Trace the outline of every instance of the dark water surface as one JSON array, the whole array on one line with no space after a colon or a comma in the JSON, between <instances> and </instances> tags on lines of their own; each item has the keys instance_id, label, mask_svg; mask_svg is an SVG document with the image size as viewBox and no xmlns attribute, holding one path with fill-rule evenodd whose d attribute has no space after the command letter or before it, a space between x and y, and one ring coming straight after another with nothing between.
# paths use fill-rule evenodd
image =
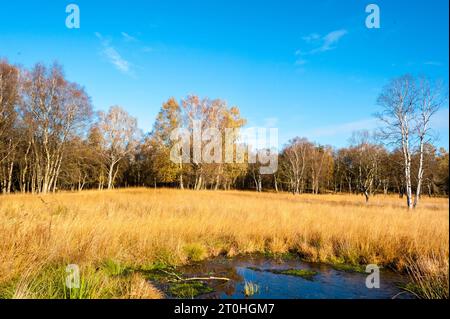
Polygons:
<instances>
[{"instance_id":1,"label":"dark water surface","mask_svg":"<svg viewBox=\"0 0 450 319\"><path fill-rule=\"evenodd\" d=\"M219 281L208 281L208 285L213 288L214 292L197 297L200 298L218 298L222 299L245 298L244 289L245 282L250 282L258 285L258 292L249 298L298 299L381 299L402 298L412 298L398 286L403 285L408 281L406 277L387 270L381 270L380 277L380 289L367 289L366 284L366 279L369 274L338 270L329 265L303 262L298 260L286 260L280 261L263 257L246 256L231 259L219 258L180 268L179 270L187 277L207 276L224 277L231 278L229 282ZM318 272L313 278L309 278L273 273L288 269L303 269Z\"/></svg>"}]
</instances>

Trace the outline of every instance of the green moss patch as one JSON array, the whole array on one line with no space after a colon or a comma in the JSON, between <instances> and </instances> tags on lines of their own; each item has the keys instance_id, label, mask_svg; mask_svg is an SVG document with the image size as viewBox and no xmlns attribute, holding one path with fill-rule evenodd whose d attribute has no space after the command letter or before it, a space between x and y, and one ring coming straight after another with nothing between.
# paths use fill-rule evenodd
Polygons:
<instances>
[{"instance_id":1,"label":"green moss patch","mask_svg":"<svg viewBox=\"0 0 450 319\"><path fill-rule=\"evenodd\" d=\"M288 269L286 270L268 270L271 272L275 274L279 274L292 276L299 277L306 279L311 280L319 273L317 272L312 270L302 269Z\"/></svg>"},{"instance_id":2,"label":"green moss patch","mask_svg":"<svg viewBox=\"0 0 450 319\"><path fill-rule=\"evenodd\" d=\"M168 291L170 295L176 298L194 298L201 295L213 292L214 291L212 288L201 282L184 282L180 283L174 283L170 285Z\"/></svg>"},{"instance_id":3,"label":"green moss patch","mask_svg":"<svg viewBox=\"0 0 450 319\"><path fill-rule=\"evenodd\" d=\"M349 272L365 273L365 267L364 267L360 265L341 264L340 264L333 264L331 265L335 270Z\"/></svg>"}]
</instances>

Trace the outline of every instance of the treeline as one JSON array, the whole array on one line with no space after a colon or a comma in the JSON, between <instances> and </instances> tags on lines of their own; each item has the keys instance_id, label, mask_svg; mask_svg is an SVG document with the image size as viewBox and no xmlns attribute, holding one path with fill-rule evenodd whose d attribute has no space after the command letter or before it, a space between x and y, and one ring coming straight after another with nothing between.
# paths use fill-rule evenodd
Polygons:
<instances>
[{"instance_id":1,"label":"treeline","mask_svg":"<svg viewBox=\"0 0 450 319\"><path fill-rule=\"evenodd\" d=\"M279 153L278 171L270 175L261 175L259 163L203 163L194 159L189 163L173 162L170 157L175 142L170 138L176 128L183 128L192 132L193 121L199 121L204 128L216 128L222 135L227 128L242 128L246 123L237 106L228 106L225 101L189 96L179 102L172 98L163 104L151 132L145 135L137 128L137 121L119 106L112 106L107 113L93 111L90 99L80 85L68 81L64 76L61 67L55 64L49 67L39 64L28 70L0 61L0 189L3 194L26 192L43 194L60 190L107 189L134 186L161 187L173 187L195 189L244 189L286 191L296 194L307 193L347 192L364 194L367 198L378 193L395 193L411 196L411 189L423 188L429 196L448 194L448 152L443 149L438 150L425 137L416 149L398 142L391 152L380 143L378 137L367 132L354 133L350 147L338 149L314 143L304 138L293 138ZM412 180L408 185L406 170ZM408 142L412 144L412 131Z\"/></svg>"},{"instance_id":2,"label":"treeline","mask_svg":"<svg viewBox=\"0 0 450 319\"><path fill-rule=\"evenodd\" d=\"M405 180L402 150L398 149L390 151L377 142L377 136L372 136L366 131L361 131L353 134L351 146L345 148L333 149L328 146L315 145L307 140L298 138L291 141L284 149L281 154L280 169L276 176L278 180L282 181L283 189L296 193L308 192L317 193L331 192L336 193L344 192L364 194L367 200L370 196L379 193L396 193L401 196L405 195ZM425 144L425 150L423 183L426 193L430 196L448 194L448 186L449 180L448 167L449 155L445 149L437 150L432 144ZM412 159L412 176L418 176L419 153L415 152ZM413 179L413 188L417 189L418 179ZM270 181L265 182L269 185Z\"/></svg>"}]
</instances>

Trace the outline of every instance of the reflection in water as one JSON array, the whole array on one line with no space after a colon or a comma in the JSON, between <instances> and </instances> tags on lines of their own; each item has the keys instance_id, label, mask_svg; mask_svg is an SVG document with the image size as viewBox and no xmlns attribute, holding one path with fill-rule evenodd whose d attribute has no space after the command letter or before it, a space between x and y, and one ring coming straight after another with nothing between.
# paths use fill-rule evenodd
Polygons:
<instances>
[{"instance_id":1,"label":"reflection in water","mask_svg":"<svg viewBox=\"0 0 450 319\"><path fill-rule=\"evenodd\" d=\"M412 296L403 292L398 286L406 283L405 277L389 271L381 271L380 277L381 287L377 289L368 289L365 285L367 274L339 271L328 265L308 263L297 260L278 261L262 257L250 257L246 256L230 259L220 258L184 267L179 269L186 277L203 276L214 276L231 278L229 282L213 281L207 282L215 291L199 298L218 298L222 299L237 298L245 298L244 291L245 280L259 285L258 293L249 298L300 299L372 299L411 298ZM273 270L285 270L287 269L303 269L317 272L313 280L299 277L274 273Z\"/></svg>"}]
</instances>

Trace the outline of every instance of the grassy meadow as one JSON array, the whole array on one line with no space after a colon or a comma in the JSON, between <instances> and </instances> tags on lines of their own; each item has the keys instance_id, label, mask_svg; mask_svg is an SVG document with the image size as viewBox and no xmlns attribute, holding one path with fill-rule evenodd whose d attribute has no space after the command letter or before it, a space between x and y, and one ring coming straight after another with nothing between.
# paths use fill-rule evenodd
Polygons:
<instances>
[{"instance_id":1,"label":"grassy meadow","mask_svg":"<svg viewBox=\"0 0 450 319\"><path fill-rule=\"evenodd\" d=\"M446 198L423 198L418 209L412 212L405 209L405 201L397 196L374 196L367 205L363 197L354 195L301 195L231 191L189 191L162 189L126 189L111 191L91 191L40 196L32 195L13 195L0 197L0 298L161 298L162 294L147 281L142 271L165 265L181 265L220 255L234 256L240 254L263 253L274 257L292 253L308 261L321 262L351 266L378 264L409 275L412 279L408 289L422 298L448 298L449 202ZM64 284L67 264L78 264L81 270L81 288L67 291Z\"/></svg>"}]
</instances>

